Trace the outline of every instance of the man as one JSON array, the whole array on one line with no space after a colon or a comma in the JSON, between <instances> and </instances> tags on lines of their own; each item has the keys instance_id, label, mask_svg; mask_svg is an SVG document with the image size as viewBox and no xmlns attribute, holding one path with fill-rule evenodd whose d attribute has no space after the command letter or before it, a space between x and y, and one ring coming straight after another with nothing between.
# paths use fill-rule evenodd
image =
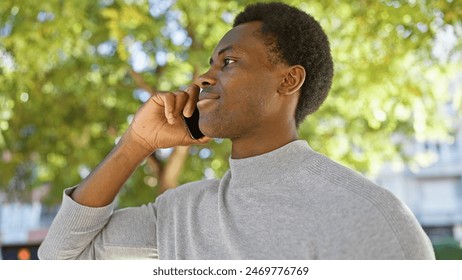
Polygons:
<instances>
[{"instance_id":1,"label":"man","mask_svg":"<svg viewBox=\"0 0 462 280\"><path fill-rule=\"evenodd\" d=\"M298 140L297 127L307 114L315 112L324 100L331 85L333 68L327 37L314 19L298 9L278 3L252 5L236 17L233 28L219 42L210 60L210 69L184 91L156 94L141 107L127 131L111 153L79 186L65 191L63 205L39 251L41 259L111 259L124 258L197 259L433 259L434 255L429 240L409 210L391 194L354 172L313 151L305 141ZM230 169L221 180L207 180L189 183L160 195L155 202L144 206L113 211L113 201L123 184L142 161L157 148L206 143L211 137L229 138L232 142ZM196 105L200 112L199 126L206 136L198 140L190 139L180 115L191 116Z\"/></svg>"}]
</instances>

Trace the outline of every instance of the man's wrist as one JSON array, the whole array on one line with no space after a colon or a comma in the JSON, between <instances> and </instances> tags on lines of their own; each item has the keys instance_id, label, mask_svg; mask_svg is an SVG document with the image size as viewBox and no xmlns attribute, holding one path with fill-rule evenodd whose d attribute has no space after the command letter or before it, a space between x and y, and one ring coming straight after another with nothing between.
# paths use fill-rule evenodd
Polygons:
<instances>
[{"instance_id":1,"label":"man's wrist","mask_svg":"<svg viewBox=\"0 0 462 280\"><path fill-rule=\"evenodd\" d=\"M156 148L149 149L144 145L143 145L138 142L142 139L134 139L135 136L130 133L127 132L121 139L117 144L117 145L116 149L120 150L120 152L124 153L127 157L140 162L140 163L156 150Z\"/></svg>"}]
</instances>

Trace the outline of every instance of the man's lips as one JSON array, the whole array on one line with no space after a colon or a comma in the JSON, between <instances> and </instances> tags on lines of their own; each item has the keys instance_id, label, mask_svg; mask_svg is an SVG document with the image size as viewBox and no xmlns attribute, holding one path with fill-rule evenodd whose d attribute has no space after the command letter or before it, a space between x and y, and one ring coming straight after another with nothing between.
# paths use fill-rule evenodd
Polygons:
<instances>
[{"instance_id":1,"label":"man's lips","mask_svg":"<svg viewBox=\"0 0 462 280\"><path fill-rule=\"evenodd\" d=\"M205 93L204 91L200 93L199 97L199 101L211 99L218 99L220 96L218 94L206 92Z\"/></svg>"},{"instance_id":2,"label":"man's lips","mask_svg":"<svg viewBox=\"0 0 462 280\"><path fill-rule=\"evenodd\" d=\"M217 94L206 92L202 91L199 96L199 100L197 104L198 109L203 108L210 104L215 102L216 100L220 98L221 97Z\"/></svg>"}]
</instances>

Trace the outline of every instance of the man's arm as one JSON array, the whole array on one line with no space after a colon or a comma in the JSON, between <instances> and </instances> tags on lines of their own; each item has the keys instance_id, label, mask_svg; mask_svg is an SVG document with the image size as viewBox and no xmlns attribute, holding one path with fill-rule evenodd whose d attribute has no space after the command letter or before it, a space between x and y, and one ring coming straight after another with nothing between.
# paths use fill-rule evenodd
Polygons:
<instances>
[{"instance_id":1,"label":"man's arm","mask_svg":"<svg viewBox=\"0 0 462 280\"><path fill-rule=\"evenodd\" d=\"M133 246L133 235L143 231L147 244L138 244L143 242L142 236L135 245L139 247L152 247L155 240L155 206L151 204L146 207L129 209L121 216L115 212L115 219L112 215L112 203L123 185L142 161L156 149L185 145L198 144L207 142L211 139L207 137L196 140L191 139L182 122L181 115L191 116L197 101L199 90L198 86L192 85L185 91L180 91L173 93L159 93L148 100L137 112L132 123L117 145L89 176L85 179L74 189L66 192L62 207L39 251L40 258L94 258L98 256L104 258L105 244L122 247L126 244ZM148 234L154 235L154 242L152 238ZM130 217L130 219L120 218L121 217Z\"/></svg>"},{"instance_id":2,"label":"man's arm","mask_svg":"<svg viewBox=\"0 0 462 280\"><path fill-rule=\"evenodd\" d=\"M199 88L193 84L185 92L167 93L161 93L154 96L144 104L137 113L131 125L118 144L99 166L86 178L72 194L73 199L80 204L92 207L99 207L111 204L123 185L134 171L147 156L157 149L185 145L204 143L211 139L205 137L199 140L194 140L190 138L182 122L181 113L188 117L192 115L198 98Z\"/></svg>"}]
</instances>

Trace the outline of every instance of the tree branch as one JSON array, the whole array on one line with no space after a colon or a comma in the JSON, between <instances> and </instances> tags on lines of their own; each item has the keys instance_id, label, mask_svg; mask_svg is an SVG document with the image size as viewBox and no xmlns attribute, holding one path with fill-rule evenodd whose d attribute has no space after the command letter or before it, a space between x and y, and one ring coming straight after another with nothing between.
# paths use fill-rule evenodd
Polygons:
<instances>
[{"instance_id":1,"label":"tree branch","mask_svg":"<svg viewBox=\"0 0 462 280\"><path fill-rule=\"evenodd\" d=\"M151 94L151 96L155 94L156 90L156 89L149 85L139 73L130 68L129 72L130 76L134 79L136 85L140 88Z\"/></svg>"}]
</instances>

